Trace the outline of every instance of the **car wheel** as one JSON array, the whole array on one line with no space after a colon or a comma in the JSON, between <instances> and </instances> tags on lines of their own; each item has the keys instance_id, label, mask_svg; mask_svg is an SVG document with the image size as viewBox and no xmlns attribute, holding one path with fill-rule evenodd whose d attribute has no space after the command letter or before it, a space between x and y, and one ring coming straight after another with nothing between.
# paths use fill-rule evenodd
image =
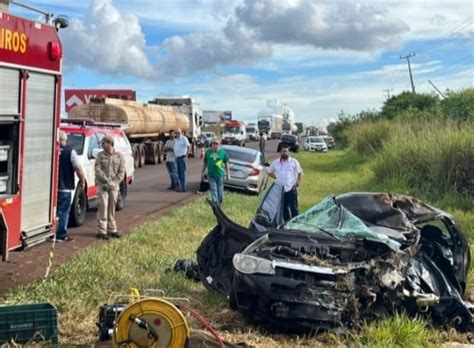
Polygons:
<instances>
[{"instance_id":1,"label":"car wheel","mask_svg":"<svg viewBox=\"0 0 474 348\"><path fill-rule=\"evenodd\" d=\"M125 206L126 198L128 189L127 184L125 178L121 183L117 199L116 208L117 211L123 210Z\"/></svg>"},{"instance_id":2,"label":"car wheel","mask_svg":"<svg viewBox=\"0 0 474 348\"><path fill-rule=\"evenodd\" d=\"M69 226L73 227L77 227L82 226L84 222L86 217L87 205L87 197L85 192L82 187L78 186L76 190L70 212L69 221Z\"/></svg>"}]
</instances>

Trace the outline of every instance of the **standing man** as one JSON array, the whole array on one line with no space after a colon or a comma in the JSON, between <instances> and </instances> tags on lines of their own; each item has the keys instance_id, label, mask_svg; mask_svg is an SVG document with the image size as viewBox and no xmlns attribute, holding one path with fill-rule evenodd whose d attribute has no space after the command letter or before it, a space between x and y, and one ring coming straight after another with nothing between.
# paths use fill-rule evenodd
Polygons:
<instances>
[{"instance_id":1,"label":"standing man","mask_svg":"<svg viewBox=\"0 0 474 348\"><path fill-rule=\"evenodd\" d=\"M265 146L266 138L266 133L262 132L260 134L259 145L259 149L262 154L262 155L265 160Z\"/></svg>"},{"instance_id":2,"label":"standing man","mask_svg":"<svg viewBox=\"0 0 474 348\"><path fill-rule=\"evenodd\" d=\"M176 157L175 161L176 161L177 172L179 185L176 189L177 192L186 192L187 187L186 186L186 181L187 159L188 155L190 151L190 144L188 140L182 133L181 129L178 128L176 131L176 137L174 145L174 153Z\"/></svg>"},{"instance_id":3,"label":"standing man","mask_svg":"<svg viewBox=\"0 0 474 348\"><path fill-rule=\"evenodd\" d=\"M98 219L98 229L97 238L107 240L109 237L118 238L122 237L117 230L115 218L115 212L117 200L121 182L124 178L125 172L125 161L123 155L114 149L114 138L111 136L105 136L101 142L103 150L97 156L95 164L95 176L97 189L98 209L97 215Z\"/></svg>"},{"instance_id":4,"label":"standing man","mask_svg":"<svg viewBox=\"0 0 474 348\"><path fill-rule=\"evenodd\" d=\"M166 154L166 165L170 178L171 184L167 189L171 190L175 190L179 186L177 174L176 157L174 153L174 149L175 139L176 135L174 130L170 130L169 134L171 138L165 143L164 150Z\"/></svg>"},{"instance_id":5,"label":"standing man","mask_svg":"<svg viewBox=\"0 0 474 348\"><path fill-rule=\"evenodd\" d=\"M230 179L229 160L227 152L219 147L219 141L215 138L212 142L212 147L206 151L203 162L201 177L201 181L203 181L206 168L207 168L208 178L212 202L216 205L222 205L223 199L224 179L226 175L228 179Z\"/></svg>"},{"instance_id":6,"label":"standing man","mask_svg":"<svg viewBox=\"0 0 474 348\"><path fill-rule=\"evenodd\" d=\"M302 168L297 160L289 156L289 149L287 145L284 145L281 149L280 154L280 158L274 160L268 170L268 175L284 186L285 191L283 200L284 214L284 220L285 222L298 215L299 214L298 207L297 189L301 181L303 174Z\"/></svg>"},{"instance_id":7,"label":"standing man","mask_svg":"<svg viewBox=\"0 0 474 348\"><path fill-rule=\"evenodd\" d=\"M57 210L58 224L56 234L56 242L72 241L74 239L67 235L67 229L71 205L72 197L75 187L75 172L79 178L78 186L84 188L85 183L85 179L77 154L67 143L67 134L61 130L59 133L60 148L59 167L58 190L58 197Z\"/></svg>"}]
</instances>

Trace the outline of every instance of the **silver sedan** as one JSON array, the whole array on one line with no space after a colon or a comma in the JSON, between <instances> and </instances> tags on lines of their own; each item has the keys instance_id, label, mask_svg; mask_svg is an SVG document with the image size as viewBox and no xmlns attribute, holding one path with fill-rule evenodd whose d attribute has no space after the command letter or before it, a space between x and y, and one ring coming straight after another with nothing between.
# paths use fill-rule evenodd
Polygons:
<instances>
[{"instance_id":1,"label":"silver sedan","mask_svg":"<svg viewBox=\"0 0 474 348\"><path fill-rule=\"evenodd\" d=\"M228 145L224 145L220 147L225 150L229 156L230 176L230 180L226 178L224 184L225 187L234 188L258 194L262 191L267 173L264 165L264 161L261 152L257 150L243 147ZM207 182L207 172L203 181Z\"/></svg>"}]
</instances>

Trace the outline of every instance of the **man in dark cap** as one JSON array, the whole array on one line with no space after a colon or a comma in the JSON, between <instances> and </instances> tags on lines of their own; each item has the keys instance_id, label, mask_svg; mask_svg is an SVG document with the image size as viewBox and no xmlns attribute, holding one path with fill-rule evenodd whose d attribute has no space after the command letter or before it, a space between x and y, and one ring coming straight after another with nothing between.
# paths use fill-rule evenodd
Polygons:
<instances>
[{"instance_id":1,"label":"man in dark cap","mask_svg":"<svg viewBox=\"0 0 474 348\"><path fill-rule=\"evenodd\" d=\"M74 239L67 234L67 228L73 194L75 187L75 174L77 174L79 181L78 185L83 188L85 183L85 177L75 150L70 147L67 143L67 134L62 131L59 132L60 148L59 168L58 189L58 197L57 210L58 224L55 239L58 242L68 242ZM54 241L54 237L50 239Z\"/></svg>"},{"instance_id":2,"label":"man in dark cap","mask_svg":"<svg viewBox=\"0 0 474 348\"><path fill-rule=\"evenodd\" d=\"M114 145L114 138L111 136L105 136L101 142L103 150L98 153L95 164L95 176L97 191L98 210L97 214L98 220L98 227L97 238L106 240L110 237L116 238L120 238L121 236L117 229L115 218L115 212L117 200L121 182L124 178L125 174L125 161L123 156L120 152L115 150Z\"/></svg>"}]
</instances>

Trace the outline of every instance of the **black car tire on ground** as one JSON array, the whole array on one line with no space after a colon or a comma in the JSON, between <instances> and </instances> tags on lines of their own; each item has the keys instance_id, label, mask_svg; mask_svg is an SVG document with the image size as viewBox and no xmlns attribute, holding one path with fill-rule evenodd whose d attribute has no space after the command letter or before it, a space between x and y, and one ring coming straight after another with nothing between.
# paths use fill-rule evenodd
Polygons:
<instances>
[{"instance_id":1,"label":"black car tire on ground","mask_svg":"<svg viewBox=\"0 0 474 348\"><path fill-rule=\"evenodd\" d=\"M127 184L125 178L121 183L117 199L116 210L119 211L124 209L126 201L127 191L128 189Z\"/></svg>"},{"instance_id":2,"label":"black car tire on ground","mask_svg":"<svg viewBox=\"0 0 474 348\"><path fill-rule=\"evenodd\" d=\"M87 205L87 197L85 192L82 187L78 186L76 190L71 208L69 217L69 221L68 225L72 227L77 227L82 226L84 222L86 217Z\"/></svg>"}]
</instances>

